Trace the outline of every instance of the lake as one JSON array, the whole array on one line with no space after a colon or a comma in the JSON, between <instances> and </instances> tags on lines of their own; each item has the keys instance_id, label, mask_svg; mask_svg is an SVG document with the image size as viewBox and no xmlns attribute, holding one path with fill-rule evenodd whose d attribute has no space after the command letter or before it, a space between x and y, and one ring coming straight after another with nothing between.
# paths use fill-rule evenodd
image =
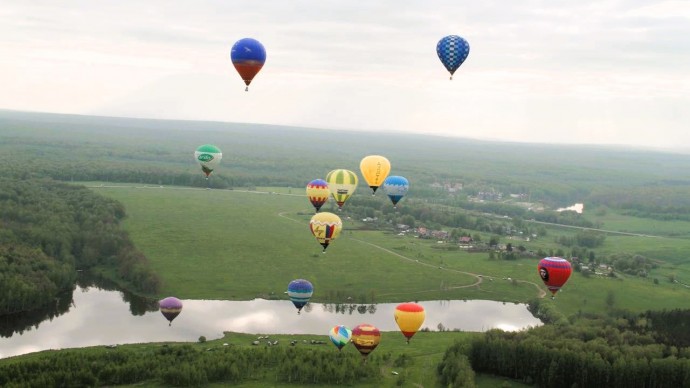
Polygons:
<instances>
[{"instance_id":1,"label":"lake","mask_svg":"<svg viewBox=\"0 0 690 388\"><path fill-rule=\"evenodd\" d=\"M171 341L195 342L202 335L209 339L221 338L224 331L260 334L306 334L323 335L326 341L328 329L336 325L345 325L351 328L362 323L371 323L383 331L398 331L393 315L397 303L367 304L328 304L310 303L299 313L285 295L285 300L220 301L216 300L183 300L183 310L170 326L157 308L157 301L145 300L120 291L103 289L92 285L75 287L74 292L57 301L50 311L21 316L1 317L0 358L50 349L70 348L114 344ZM527 310L526 305L482 300L465 301L419 301L427 313L424 326L436 332L439 323L448 329L458 329L464 331L484 331L494 328L512 331L543 324Z\"/></svg>"}]
</instances>

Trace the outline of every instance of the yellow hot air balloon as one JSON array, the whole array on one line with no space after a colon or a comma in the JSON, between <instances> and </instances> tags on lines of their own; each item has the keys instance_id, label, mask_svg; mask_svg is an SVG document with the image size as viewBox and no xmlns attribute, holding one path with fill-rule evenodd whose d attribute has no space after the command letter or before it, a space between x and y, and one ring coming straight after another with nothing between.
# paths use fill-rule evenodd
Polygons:
<instances>
[{"instance_id":1,"label":"yellow hot air balloon","mask_svg":"<svg viewBox=\"0 0 690 388\"><path fill-rule=\"evenodd\" d=\"M377 155L371 155L363 158L360 163L360 169L365 180L372 190L374 195L379 186L384 182L390 171L391 167L389 160L383 156Z\"/></svg>"},{"instance_id":2,"label":"yellow hot air balloon","mask_svg":"<svg viewBox=\"0 0 690 388\"><path fill-rule=\"evenodd\" d=\"M400 330L407 339L408 344L409 341L419 329L425 320L425 313L424 309L421 305L414 303L402 303L397 306L394 314L395 320Z\"/></svg>"},{"instance_id":3,"label":"yellow hot air balloon","mask_svg":"<svg viewBox=\"0 0 690 388\"><path fill-rule=\"evenodd\" d=\"M336 169L329 172L326 178L330 192L337 204L340 210L344 204L356 190L358 183L357 175L352 171L344 169Z\"/></svg>"},{"instance_id":4,"label":"yellow hot air balloon","mask_svg":"<svg viewBox=\"0 0 690 388\"><path fill-rule=\"evenodd\" d=\"M336 215L329 212L322 212L314 215L310 221L310 228L312 233L323 247L323 252L325 252L330 242L338 237L342 228L342 220Z\"/></svg>"}]
</instances>

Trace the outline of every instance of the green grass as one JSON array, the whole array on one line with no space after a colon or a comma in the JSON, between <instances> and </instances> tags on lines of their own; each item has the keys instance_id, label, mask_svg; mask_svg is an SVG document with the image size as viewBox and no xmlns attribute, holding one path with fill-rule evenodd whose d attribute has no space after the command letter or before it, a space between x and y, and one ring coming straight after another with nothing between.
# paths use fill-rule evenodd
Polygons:
<instances>
[{"instance_id":1,"label":"green grass","mask_svg":"<svg viewBox=\"0 0 690 388\"><path fill-rule=\"evenodd\" d=\"M328 295L339 291L358 300L363 297L368 298L373 294L379 302L411 299L416 293L425 292L420 299L438 299L442 293L428 290L439 290L439 285L470 285L476 280L472 276L426 267L399 258L353 240L345 219L345 232L329 246L327 253L322 254L320 246L309 230L309 221L312 211L306 197L262 194L225 190L98 188L99 192L123 202L127 208L128 218L124 224L137 247L144 252L163 281L162 295L175 295L181 298L202 299L245 300L260 297L282 296L288 283L295 278L308 278L318 289L313 301L326 301ZM458 295L450 292L443 295L455 299Z\"/></svg>"},{"instance_id":2,"label":"green grass","mask_svg":"<svg viewBox=\"0 0 690 388\"><path fill-rule=\"evenodd\" d=\"M636 233L660 236L686 238L690 238L690 222L684 221L673 221L675 220L666 221L628 216L617 213L611 209L607 209L603 214L598 214L594 212L585 216L592 221L601 223L601 229L614 230L624 232Z\"/></svg>"},{"instance_id":3,"label":"green grass","mask_svg":"<svg viewBox=\"0 0 690 388\"><path fill-rule=\"evenodd\" d=\"M98 192L124 202L129 216L124 225L139 249L144 252L163 281L161 296L170 295L191 299L247 300L257 297L281 298L288 282L296 278L308 278L315 286L314 302L337 302L335 295L350 296L356 301L396 302L412 300L461 299L485 299L509 302L526 302L545 289L536 273L537 258L512 261L489 260L487 252L473 253L449 248L448 244L385 232L358 230L359 222L347 219L347 208L340 214L345 226L343 234L332 243L325 255L308 229L308 222L314 210L302 194L284 195L227 190L204 190L166 187L162 188L97 188ZM637 311L666 308L690 308L690 289L668 282L668 276L674 273L679 281L690 280L690 264L664 263L646 279L628 276L617 279L595 276L587 278L576 272L554 301L567 316L581 312L605 312L607 308L605 301L609 291L615 294L615 307ZM650 256L668 258L690 251L683 239L658 239L624 236L608 236L602 250L607 252L645 250L652 252L667 252L667 256ZM512 241L515 246L523 244L529 249L558 247L553 241L557 228L549 228L549 236L528 242ZM464 272L483 275L480 285L476 277Z\"/></svg>"}]
</instances>

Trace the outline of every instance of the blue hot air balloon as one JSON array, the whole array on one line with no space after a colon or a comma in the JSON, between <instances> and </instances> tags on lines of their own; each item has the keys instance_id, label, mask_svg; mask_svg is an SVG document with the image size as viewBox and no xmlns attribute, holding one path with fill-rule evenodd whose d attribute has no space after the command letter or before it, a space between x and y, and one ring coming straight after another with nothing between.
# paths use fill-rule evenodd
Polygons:
<instances>
[{"instance_id":1,"label":"blue hot air balloon","mask_svg":"<svg viewBox=\"0 0 690 388\"><path fill-rule=\"evenodd\" d=\"M392 202L395 208L397 204L408 191L409 189L409 183L407 179L401 176L390 176L385 179L382 185L385 193L386 193Z\"/></svg>"},{"instance_id":2,"label":"blue hot air balloon","mask_svg":"<svg viewBox=\"0 0 690 388\"><path fill-rule=\"evenodd\" d=\"M297 279L289 282L287 293L289 297L294 305L298 310L298 314L300 313L302 308L307 304L313 293L313 285L308 280L302 279Z\"/></svg>"},{"instance_id":3,"label":"blue hot air balloon","mask_svg":"<svg viewBox=\"0 0 690 388\"><path fill-rule=\"evenodd\" d=\"M258 72L260 71L264 64L266 59L266 52L264 46L258 41L252 38L243 38L235 43L232 47L231 52L231 60L235 68L246 85L246 91L248 91L248 87Z\"/></svg>"},{"instance_id":4,"label":"blue hot air balloon","mask_svg":"<svg viewBox=\"0 0 690 388\"><path fill-rule=\"evenodd\" d=\"M454 73L465 60L469 53L469 43L463 38L456 35L449 35L442 38L437 44L436 50L438 56L442 63L449 72L451 81Z\"/></svg>"}]
</instances>

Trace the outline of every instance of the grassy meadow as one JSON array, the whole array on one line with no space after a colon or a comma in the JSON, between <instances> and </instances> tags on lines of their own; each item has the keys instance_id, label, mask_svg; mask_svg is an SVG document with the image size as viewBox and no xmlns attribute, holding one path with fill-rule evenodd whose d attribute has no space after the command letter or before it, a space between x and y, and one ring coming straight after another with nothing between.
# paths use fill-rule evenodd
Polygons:
<instances>
[{"instance_id":1,"label":"grassy meadow","mask_svg":"<svg viewBox=\"0 0 690 388\"><path fill-rule=\"evenodd\" d=\"M538 258L510 261L490 260L486 252L472 253L436 242L382 231L358 230L356 220L348 220L347 206L339 213L344 223L344 232L329 247L325 255L307 227L313 210L301 190L277 189L261 192L234 190L209 190L174 187L142 186L97 187L92 189L122 202L129 213L124 225L138 248L144 252L163 281L161 296L173 295L188 299L245 300L255 298L282 298L288 282L296 278L308 278L315 286L314 302L338 302L347 296L358 302L399 302L413 300L459 299L484 299L508 302L525 302L532 298L544 295L545 288L536 273ZM624 275L617 278L594 276L588 277L575 273L553 302L566 315L582 312L603 312L612 306L605 302L613 294L613 307L638 311L663 308L690 308L690 288L669 282L666 276L673 271L680 280L690 274L686 265L660 260L661 265L647 279ZM646 246L650 252L689 252L687 240L624 236L608 236L602 251L634 251ZM553 238L559 233L576 233L571 230L560 231L550 226L547 237L530 241L513 241L514 245L523 244L529 249L556 248ZM323 210L332 210L328 203Z\"/></svg>"}]
</instances>

